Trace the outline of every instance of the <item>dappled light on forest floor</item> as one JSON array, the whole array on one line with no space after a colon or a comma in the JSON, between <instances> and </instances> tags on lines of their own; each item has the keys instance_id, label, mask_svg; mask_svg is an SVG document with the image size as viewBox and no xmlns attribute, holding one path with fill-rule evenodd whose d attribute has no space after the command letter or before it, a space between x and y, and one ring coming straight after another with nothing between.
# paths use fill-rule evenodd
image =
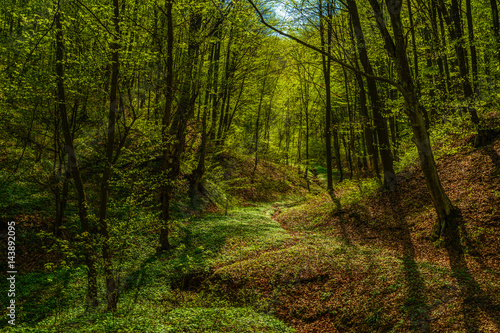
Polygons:
<instances>
[{"instance_id":1,"label":"dappled light on forest floor","mask_svg":"<svg viewBox=\"0 0 500 333\"><path fill-rule=\"evenodd\" d=\"M406 318L397 326L395 319L385 318L387 326L382 326L380 322L366 331L376 330L387 331L389 326L395 331L417 330L421 332L453 330L471 332L481 331L494 332L500 330L500 279L500 269L497 250L500 244L500 233L496 208L500 206L500 181L495 173L496 161L488 158L492 150L499 150L500 140L479 150L442 157L438 163L439 172L452 201L462 210L454 224L450 225L443 239L433 243L430 239L431 226L436 218L420 173L417 167L404 173L395 192L379 190L365 198L359 199L337 211L326 195L313 198L307 203L282 212L275 217L288 230L294 230L305 234L316 233L338 237L347 249L356 249L360 246L376 246L385 249L399 261L400 272L398 292L404 292L396 297L386 296L383 302L386 306L393 300L398 305L389 310L385 308L384 313L398 313L397 318L402 315ZM330 315L314 321L316 326L327 320L339 333L343 331L337 317ZM367 289L353 296L357 303L361 301L360 295L373 292L370 288L379 288L378 281L369 287L360 282L356 288ZM306 321L296 324L300 332L313 332ZM363 331L357 325L356 331ZM351 191L358 191L354 186Z\"/></svg>"}]
</instances>

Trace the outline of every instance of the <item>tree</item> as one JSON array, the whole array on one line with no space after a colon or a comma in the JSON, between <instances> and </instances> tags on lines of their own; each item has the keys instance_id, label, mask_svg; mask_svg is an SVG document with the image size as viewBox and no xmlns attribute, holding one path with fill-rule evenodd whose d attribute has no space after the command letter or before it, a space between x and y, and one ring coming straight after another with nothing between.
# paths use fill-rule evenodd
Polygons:
<instances>
[{"instance_id":1,"label":"tree","mask_svg":"<svg viewBox=\"0 0 500 333\"><path fill-rule=\"evenodd\" d=\"M101 184L99 214L99 228L103 238L103 247L102 251L103 255L107 297L107 307L108 311L115 311L117 307L118 296L116 284L112 266L112 255L110 245L110 240L109 229L107 221L107 211L109 196L109 183L111 176L112 165L115 161L114 151L115 151L115 142L116 124L118 100L117 98L118 82L120 63L119 57L121 45L120 42L121 38L120 23L120 9L118 0L113 0L113 24L114 28L113 41L110 45L112 59L111 60L111 83L109 97L109 106L107 136L106 151L106 162L102 176Z\"/></svg>"},{"instance_id":2,"label":"tree","mask_svg":"<svg viewBox=\"0 0 500 333\"><path fill-rule=\"evenodd\" d=\"M424 116L426 112L420 101L411 73L406 52L406 46L404 37L405 33L401 19L402 2L398 1L386 0L387 9L390 17L394 38L388 32L382 11L377 0L369 0L375 15L377 26L382 36L389 56L393 61L401 83L398 87L405 101L406 107L405 111L411 122L413 133L413 141L416 146L419 153L420 164L435 208L438 216L438 219L434 227L434 233L438 236L442 235L450 220L455 216L456 210L443 189L437 170L436 165Z\"/></svg>"},{"instance_id":3,"label":"tree","mask_svg":"<svg viewBox=\"0 0 500 333\"><path fill-rule=\"evenodd\" d=\"M386 120L382 117L381 103L375 79L368 77L367 82L368 90L371 102L374 119L380 147L380 151L384 175L384 184L392 189L396 184L396 177L393 165L393 159ZM357 42L357 47L360 59L365 72L373 77L374 73L367 54L366 45L359 17L357 6L355 0L347 0L348 8Z\"/></svg>"},{"instance_id":4,"label":"tree","mask_svg":"<svg viewBox=\"0 0 500 333\"><path fill-rule=\"evenodd\" d=\"M89 221L88 204L83 183L79 163L75 151L73 139L67 113L64 74L64 51L63 30L61 19L60 9L58 6L54 19L56 27L56 63L57 99L56 99L60 117L62 122L62 127L69 164L69 173L73 178L78 198L78 207L82 232L87 272L88 287L87 296L87 304L95 309L98 305L97 294L97 273L95 265L95 255L93 247L93 235L91 231Z\"/></svg>"},{"instance_id":5,"label":"tree","mask_svg":"<svg viewBox=\"0 0 500 333\"><path fill-rule=\"evenodd\" d=\"M427 112L421 103L411 73L406 52L405 33L402 23L401 17L402 1L386 0L387 11L390 17L394 38L390 34L387 28L383 13L377 0L370 0L377 26L382 36L387 53L394 63L401 83L397 83L384 78L374 76L368 73L358 71L352 66L338 59L321 49L287 33L281 31L268 23L252 1L248 0L259 16L262 23L272 30L297 42L327 57L338 64L361 74L368 78L373 78L393 85L400 91L405 101L406 107L405 111L411 123L413 132L413 141L419 153L420 164L438 217L433 231L436 236L441 236L449 222L455 215L456 211L446 194L441 184L433 154L424 114Z\"/></svg>"}]
</instances>

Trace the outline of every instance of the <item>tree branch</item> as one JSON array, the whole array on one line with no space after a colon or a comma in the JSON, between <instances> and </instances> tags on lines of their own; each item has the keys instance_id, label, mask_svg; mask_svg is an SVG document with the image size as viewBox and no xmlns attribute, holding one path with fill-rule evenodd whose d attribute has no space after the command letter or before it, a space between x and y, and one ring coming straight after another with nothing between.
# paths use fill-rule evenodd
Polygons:
<instances>
[{"instance_id":1,"label":"tree branch","mask_svg":"<svg viewBox=\"0 0 500 333\"><path fill-rule=\"evenodd\" d=\"M351 65L337 58L315 46L308 43L292 35L286 33L276 28L268 23L264 18L262 14L252 0L248 0L248 1L254 9L258 15L262 24L275 32L296 42L327 57L332 61L348 69L365 77L387 83L395 87L401 91L402 88L401 85L396 82L386 78L372 75L366 73L357 69Z\"/></svg>"}]
</instances>

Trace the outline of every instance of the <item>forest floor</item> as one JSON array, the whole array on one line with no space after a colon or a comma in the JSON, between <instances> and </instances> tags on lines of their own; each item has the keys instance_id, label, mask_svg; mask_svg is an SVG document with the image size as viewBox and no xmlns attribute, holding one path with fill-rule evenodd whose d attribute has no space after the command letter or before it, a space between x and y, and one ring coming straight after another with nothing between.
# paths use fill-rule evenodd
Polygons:
<instances>
[{"instance_id":1,"label":"forest floor","mask_svg":"<svg viewBox=\"0 0 500 333\"><path fill-rule=\"evenodd\" d=\"M365 188L359 183L339 188L337 194L343 201L342 210L336 210L327 195L319 195L292 207L285 208L277 204L273 217L291 235L291 239L284 248L218 269L214 275L225 292L241 302L249 290L255 299L264 300L278 317L302 332L500 332L500 139L480 149L471 148L472 137L468 136L455 141L438 160L438 167L444 188L460 214L441 239L435 242L430 240L432 225L437 217L428 194L422 174L418 166L414 165L400 173L398 188L393 192L381 189Z\"/></svg>"},{"instance_id":2,"label":"forest floor","mask_svg":"<svg viewBox=\"0 0 500 333\"><path fill-rule=\"evenodd\" d=\"M105 303L96 311L87 311L83 302L86 287L84 267L64 266L60 254L44 250L47 242L35 242L36 235L20 242L20 259L23 273L18 275L18 325L15 329L4 327L4 314L0 330L26 332L395 332L500 332L500 139L478 149L471 148L472 136L449 137L436 151L439 172L446 192L460 213L441 240L430 241L431 228L436 218L420 169L415 161L398 173L399 184L396 191L383 190L373 179L344 181L336 190L343 206L339 211L313 181L309 195L295 171L262 163L258 168L256 178L234 190L244 203L249 197L255 202L203 215L194 215L173 225L172 242L176 248L162 256L155 254L153 225L140 224L129 232L134 238L123 238L128 242L116 256L120 279L120 303L117 313L104 312ZM38 216L19 216L19 224L29 229ZM245 165L228 165L227 170L252 170L252 160L247 160ZM101 286L100 297L104 301L104 290ZM238 175L248 180L251 174ZM280 199L279 192L288 194ZM65 249L64 242L57 249Z\"/></svg>"}]
</instances>

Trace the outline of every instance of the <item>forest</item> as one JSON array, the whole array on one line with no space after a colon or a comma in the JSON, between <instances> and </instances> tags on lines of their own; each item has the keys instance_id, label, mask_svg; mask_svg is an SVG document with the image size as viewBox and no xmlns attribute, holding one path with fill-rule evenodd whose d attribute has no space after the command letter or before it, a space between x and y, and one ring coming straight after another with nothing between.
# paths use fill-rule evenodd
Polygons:
<instances>
[{"instance_id":1,"label":"forest","mask_svg":"<svg viewBox=\"0 0 500 333\"><path fill-rule=\"evenodd\" d=\"M1 332L464 332L500 332L500 25L497 0L3 0L0 4L0 206Z\"/></svg>"}]
</instances>

